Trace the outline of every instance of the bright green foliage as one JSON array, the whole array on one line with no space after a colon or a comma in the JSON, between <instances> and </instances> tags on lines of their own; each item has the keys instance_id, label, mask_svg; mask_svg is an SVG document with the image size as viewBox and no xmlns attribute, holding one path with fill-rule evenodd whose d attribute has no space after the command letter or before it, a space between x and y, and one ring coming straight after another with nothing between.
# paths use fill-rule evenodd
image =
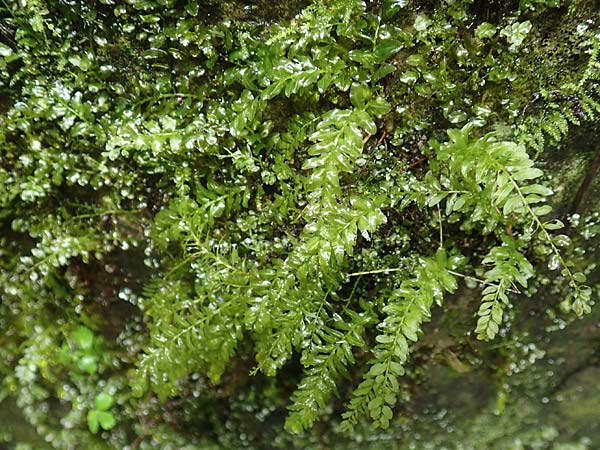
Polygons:
<instances>
[{"instance_id":1,"label":"bright green foliage","mask_svg":"<svg viewBox=\"0 0 600 450\"><path fill-rule=\"evenodd\" d=\"M95 408L88 411L87 420L88 426L91 432L95 434L99 431L99 427L105 430L110 430L116 425L116 421L113 415L109 411L113 403L113 399L109 394L101 393L94 399Z\"/></svg>"},{"instance_id":2,"label":"bright green foliage","mask_svg":"<svg viewBox=\"0 0 600 450\"><path fill-rule=\"evenodd\" d=\"M370 368L357 388L349 405L349 411L345 413L342 427L350 429L356 424L359 414L368 413L376 427L388 427L393 414L391 408L395 405L399 389L398 378L405 374L404 366L409 356L409 344L418 340L422 323L429 320L433 303L441 306L445 292L453 293L458 287L456 278L447 271L458 269L462 264L462 258L457 256L449 258L443 250L439 250L435 257L420 261L414 269L414 276L402 281L391 294L382 311L387 317L378 325L379 333L376 337L377 345L372 349L373 357Z\"/></svg>"},{"instance_id":3,"label":"bright green foliage","mask_svg":"<svg viewBox=\"0 0 600 450\"><path fill-rule=\"evenodd\" d=\"M492 268L485 272L485 280L491 284L485 287L482 292L482 303L478 312L479 318L476 331L480 339L493 339L501 326L505 308L509 305L508 291L518 282L523 288L527 287L527 280L534 274L532 264L521 254L519 247L523 247L522 243L507 239L505 245L492 248L482 263L491 264Z\"/></svg>"},{"instance_id":4,"label":"bright green foliage","mask_svg":"<svg viewBox=\"0 0 600 450\"><path fill-rule=\"evenodd\" d=\"M59 354L59 360L62 364L66 365L75 363L82 372L86 372L91 375L96 373L98 369L98 361L102 352L102 339L95 336L91 330L84 326L80 326L72 332L70 342L67 342L61 346Z\"/></svg>"},{"instance_id":5,"label":"bright green foliage","mask_svg":"<svg viewBox=\"0 0 600 450\"><path fill-rule=\"evenodd\" d=\"M547 201L553 194L547 174L536 160L548 136L558 143L575 125L598 118L599 43L595 11L584 26L565 30L576 44L561 51L586 57L565 74L560 59L543 74L532 70L540 53L545 14L559 15L556 1L520 1L518 11L504 5L500 14L469 0L438 2L322 0L293 3L297 10L278 18L278 5L248 13L242 2L104 1L92 4L51 0L25 0L0 7L7 40L0 44L0 299L0 323L11 331L2 338L0 372L8 377L0 389L15 396L38 428L50 434L52 417L34 405L59 398L72 433L52 434L53 446L66 448L85 436L88 448L124 447L132 433L185 448L175 421L184 421L201 449L208 440L194 420L220 421L210 410L227 398L240 399L239 388L251 374L276 398L263 409L288 408L285 430L301 435L343 402L341 429L350 431L367 417L377 427L389 427L399 398L406 399L402 376L419 377L419 365L412 360L437 304L440 316L449 314L443 300L460 289L463 279L482 292L480 305L472 304L458 329L473 329L479 341L505 337L518 317L518 300L532 293L544 268L559 270L556 283L563 297L553 306L580 316L591 311L592 288L585 285L587 269L569 259L569 240ZM569 10L565 23L579 17ZM180 401L185 411L173 418Z\"/></svg>"},{"instance_id":6,"label":"bright green foliage","mask_svg":"<svg viewBox=\"0 0 600 450\"><path fill-rule=\"evenodd\" d=\"M325 408L336 388L340 375L349 377L347 365L355 363L354 354L354 347L366 349L366 344L364 338L365 326L372 324L375 320L371 311L358 314L346 309L345 313L349 319L345 319L336 313L327 322L316 324L320 327L311 329L311 340L302 354L301 362L306 369L306 374L299 383L298 388L291 398L292 402L291 412L286 421L286 428L297 433L310 427L317 419L320 411Z\"/></svg>"}]
</instances>

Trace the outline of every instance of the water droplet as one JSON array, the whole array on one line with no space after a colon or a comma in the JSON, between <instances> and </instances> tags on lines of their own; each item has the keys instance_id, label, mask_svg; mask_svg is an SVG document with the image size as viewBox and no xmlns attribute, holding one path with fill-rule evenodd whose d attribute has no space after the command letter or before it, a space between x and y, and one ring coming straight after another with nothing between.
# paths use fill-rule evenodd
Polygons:
<instances>
[{"instance_id":1,"label":"water droplet","mask_svg":"<svg viewBox=\"0 0 600 450\"><path fill-rule=\"evenodd\" d=\"M560 266L560 260L557 254L552 254L548 262L548 269L551 270L557 270Z\"/></svg>"}]
</instances>

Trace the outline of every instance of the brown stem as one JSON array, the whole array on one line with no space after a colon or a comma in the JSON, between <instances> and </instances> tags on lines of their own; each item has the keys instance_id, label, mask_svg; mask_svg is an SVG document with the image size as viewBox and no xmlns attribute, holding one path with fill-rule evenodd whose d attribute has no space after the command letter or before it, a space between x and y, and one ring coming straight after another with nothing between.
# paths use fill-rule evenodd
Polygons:
<instances>
[{"instance_id":1,"label":"brown stem","mask_svg":"<svg viewBox=\"0 0 600 450\"><path fill-rule=\"evenodd\" d=\"M586 173L586 175L576 195L570 210L570 214L573 214L577 212L585 194L589 188L597 172L600 167L600 153L599 151L596 157L591 164Z\"/></svg>"}]
</instances>

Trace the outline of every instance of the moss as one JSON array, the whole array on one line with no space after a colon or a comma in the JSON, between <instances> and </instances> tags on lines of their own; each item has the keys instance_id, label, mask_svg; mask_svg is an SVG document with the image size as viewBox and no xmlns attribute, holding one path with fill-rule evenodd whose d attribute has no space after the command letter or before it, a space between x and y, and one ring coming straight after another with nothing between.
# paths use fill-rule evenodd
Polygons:
<instances>
[{"instance_id":1,"label":"moss","mask_svg":"<svg viewBox=\"0 0 600 450\"><path fill-rule=\"evenodd\" d=\"M134 0L121 4L70 4L56 0L27 0L0 8L6 43L0 44L0 147L0 326L1 393L53 448L390 448L520 448L586 448L582 428L566 432L560 420L590 423L587 401L563 417L555 392L579 402L575 385L586 385L596 359L595 332L575 316L591 311L597 289L598 183L590 169L596 157L599 40L594 2L577 2L578 8L549 1L494 2L298 1L177 2L170 0ZM102 411L117 419L103 431L92 424ZM26 441L27 430L18 426L7 446ZM95 404L101 394L114 400L109 413ZM573 341L585 347L578 353L568 351ZM580 218L567 218L575 201ZM564 362L550 369L549 355Z\"/></svg>"}]
</instances>

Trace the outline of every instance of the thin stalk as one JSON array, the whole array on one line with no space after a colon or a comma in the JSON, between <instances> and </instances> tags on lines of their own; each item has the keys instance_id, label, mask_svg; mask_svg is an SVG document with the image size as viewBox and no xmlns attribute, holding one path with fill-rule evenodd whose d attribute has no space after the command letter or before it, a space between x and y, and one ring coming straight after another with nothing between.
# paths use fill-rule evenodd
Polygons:
<instances>
[{"instance_id":1,"label":"thin stalk","mask_svg":"<svg viewBox=\"0 0 600 450\"><path fill-rule=\"evenodd\" d=\"M565 269L569 279L569 283L576 291L579 294L580 289L564 259L557 248L548 232L538 217L533 211L528 203L519 186L508 171L504 168L502 168L511 181L523 204L534 221L541 231L540 232L550 245L553 252L558 259L561 266Z\"/></svg>"}]
</instances>

